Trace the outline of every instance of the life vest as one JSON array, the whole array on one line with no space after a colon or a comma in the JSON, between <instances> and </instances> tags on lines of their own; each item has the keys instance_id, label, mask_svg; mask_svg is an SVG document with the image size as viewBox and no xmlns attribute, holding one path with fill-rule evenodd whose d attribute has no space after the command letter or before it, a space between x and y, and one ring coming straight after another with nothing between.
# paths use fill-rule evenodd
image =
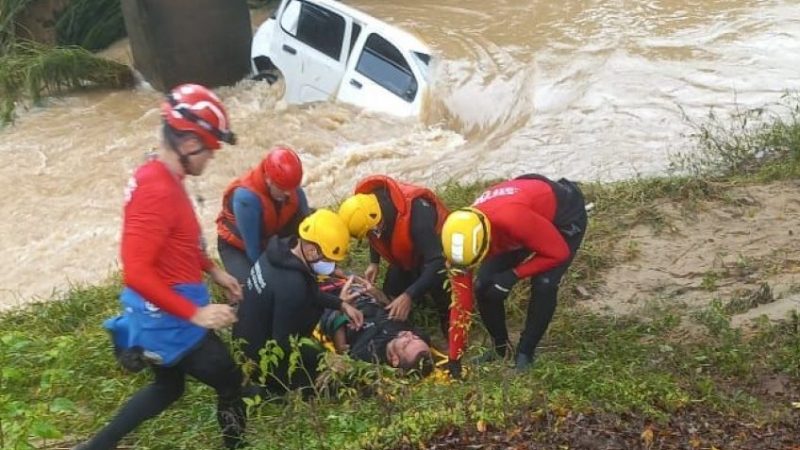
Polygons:
<instances>
[{"instance_id":1,"label":"life vest","mask_svg":"<svg viewBox=\"0 0 800 450\"><path fill-rule=\"evenodd\" d=\"M287 224L291 221L297 212L299 203L297 191L293 189L278 213L273 200L269 196L263 170L259 165L229 185L223 195L222 210L216 219L218 236L233 246L244 251L245 246L240 234L232 208L232 200L235 190L241 187L247 189L257 196L261 204L262 212L263 232L261 245L264 249L269 237L276 234Z\"/></svg>"},{"instance_id":2,"label":"life vest","mask_svg":"<svg viewBox=\"0 0 800 450\"><path fill-rule=\"evenodd\" d=\"M170 366L176 363L186 354L198 345L206 335L207 329L165 312L149 302L131 288L125 287L119 296L124 310L122 315L104 321L104 327L111 332L115 346L122 350L138 347L142 349L150 360L162 366ZM210 294L207 287L204 283L175 284L172 289L199 307L209 305Z\"/></svg>"},{"instance_id":3,"label":"life vest","mask_svg":"<svg viewBox=\"0 0 800 450\"><path fill-rule=\"evenodd\" d=\"M388 243L382 239L369 234L370 245L391 264L396 265L405 270L411 270L419 263L414 260L414 247L411 235L411 222L412 202L419 197L426 200L436 208L437 217L436 230L437 234L441 233L442 226L449 212L446 207L430 189L400 182L386 176L376 175L365 178L356 186L355 193L369 194L381 188L385 188L389 195L390 200L397 211L394 227Z\"/></svg>"}]
</instances>

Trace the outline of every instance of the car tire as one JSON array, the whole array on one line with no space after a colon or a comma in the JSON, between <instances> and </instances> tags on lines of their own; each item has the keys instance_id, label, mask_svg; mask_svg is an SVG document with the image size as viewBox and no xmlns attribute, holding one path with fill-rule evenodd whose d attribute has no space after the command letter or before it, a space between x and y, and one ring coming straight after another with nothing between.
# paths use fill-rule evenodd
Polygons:
<instances>
[{"instance_id":1,"label":"car tire","mask_svg":"<svg viewBox=\"0 0 800 450\"><path fill-rule=\"evenodd\" d=\"M271 85L278 81L281 76L280 72L276 70L266 70L268 71L263 71L256 74L250 78L256 81L266 81Z\"/></svg>"}]
</instances>

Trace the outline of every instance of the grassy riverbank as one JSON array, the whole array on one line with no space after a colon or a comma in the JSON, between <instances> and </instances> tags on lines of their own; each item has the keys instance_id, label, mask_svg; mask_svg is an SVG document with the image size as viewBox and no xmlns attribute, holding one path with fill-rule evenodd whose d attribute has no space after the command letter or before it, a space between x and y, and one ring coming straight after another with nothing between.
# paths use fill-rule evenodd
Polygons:
<instances>
[{"instance_id":1,"label":"grassy riverbank","mask_svg":"<svg viewBox=\"0 0 800 450\"><path fill-rule=\"evenodd\" d=\"M256 448L282 449L439 448L527 448L652 448L791 449L800 439L800 365L800 319L796 310L773 320L757 320L746 327L733 326L734 318L743 312L793 298L800 290L796 281L800 259L792 249L795 214L787 212L800 192L800 126L794 101L787 99L787 109L778 117L755 111L698 125L697 156L683 159L683 175L603 184L583 184L588 200L595 204L586 241L562 289L560 304L533 371L519 377L503 364L471 368L464 382L400 380L372 366L343 364L350 369L329 374L332 379L346 378L359 389L341 391L335 399L322 386L318 398L307 402L290 395L285 402L258 405L251 410L250 440ZM99 286L74 287L62 300L32 306L0 316L0 448L68 448L68 443L87 436L104 423L127 397L149 380L146 374L131 376L117 368L100 322L117 310L118 279ZM614 287L621 268L651 267L647 246L654 240L681 241L690 237L682 231L703 223L722 241L727 227L759 218L767 203L749 200L758 189L783 197L784 222L773 224L783 232L751 238L769 251L763 256L740 255L735 263L711 266L696 274L688 288L672 290L669 284L641 293L634 315L616 309L597 311L592 305L622 295ZM217 448L218 440L212 391L192 383L183 399L160 418L142 426L125 444L140 449ZM450 206L468 205L482 185L449 185L440 189ZM518 326L524 309L522 288L509 302L510 322ZM693 249L707 254L717 250L709 240ZM485 333L475 326L474 346L485 344ZM363 267L364 247L355 252L353 267ZM753 282L767 284L769 296L752 290ZM723 210L733 211L722 218L713 213Z\"/></svg>"},{"instance_id":2,"label":"grassy riverbank","mask_svg":"<svg viewBox=\"0 0 800 450\"><path fill-rule=\"evenodd\" d=\"M17 107L40 103L43 97L85 87L122 88L134 85L131 67L96 56L90 52L104 48L125 35L125 31L120 2L112 0L71 0L53 18L55 46L32 41L24 22L26 14L36 6L32 0L0 0L0 126L12 122Z\"/></svg>"}]
</instances>

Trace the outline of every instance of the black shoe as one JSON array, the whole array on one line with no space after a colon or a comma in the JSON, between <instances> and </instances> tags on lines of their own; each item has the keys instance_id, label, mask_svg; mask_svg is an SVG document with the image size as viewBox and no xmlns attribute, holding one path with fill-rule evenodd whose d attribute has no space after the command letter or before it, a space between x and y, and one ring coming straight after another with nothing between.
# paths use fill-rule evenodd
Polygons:
<instances>
[{"instance_id":1,"label":"black shoe","mask_svg":"<svg viewBox=\"0 0 800 450\"><path fill-rule=\"evenodd\" d=\"M462 377L462 368L460 360L449 360L447 366L450 379L456 380L460 380Z\"/></svg>"},{"instance_id":2,"label":"black shoe","mask_svg":"<svg viewBox=\"0 0 800 450\"><path fill-rule=\"evenodd\" d=\"M520 374L528 371L532 367L535 360L535 355L529 355L522 353L518 353L516 357L515 367L515 371Z\"/></svg>"}]
</instances>

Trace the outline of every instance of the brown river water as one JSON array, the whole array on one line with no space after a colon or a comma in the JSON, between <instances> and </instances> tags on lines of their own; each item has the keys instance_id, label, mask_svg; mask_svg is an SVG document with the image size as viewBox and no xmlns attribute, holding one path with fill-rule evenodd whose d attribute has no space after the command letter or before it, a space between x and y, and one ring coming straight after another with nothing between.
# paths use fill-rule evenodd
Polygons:
<instances>
[{"instance_id":1,"label":"brown river water","mask_svg":"<svg viewBox=\"0 0 800 450\"><path fill-rule=\"evenodd\" d=\"M697 121L713 109L720 112L775 103L785 91L800 89L800 2L780 0L618 0L561 2L540 0L404 0L400 2L357 0L348 3L419 35L438 52L434 92L421 120L400 120L333 103L293 106L280 101L281 87L248 81L218 90L228 107L241 144L220 152L205 175L188 183L191 192L204 200L197 207L209 242L215 242L213 224L226 183L259 160L273 144L288 144L299 150L306 169L305 183L312 205L334 204L351 189L358 178L373 173L389 173L405 180L434 186L445 181L507 176L531 171L583 180L609 180L664 173L673 153L692 147L683 113ZM143 86L134 90L80 92L48 100L46 106L21 110L16 125L0 130L0 255L0 309L51 296L73 284L98 282L118 269L117 255L123 188L132 170L157 143L159 94ZM130 60L126 40L105 51L111 57ZM255 11L252 20L257 25L267 13Z\"/></svg>"}]
</instances>

